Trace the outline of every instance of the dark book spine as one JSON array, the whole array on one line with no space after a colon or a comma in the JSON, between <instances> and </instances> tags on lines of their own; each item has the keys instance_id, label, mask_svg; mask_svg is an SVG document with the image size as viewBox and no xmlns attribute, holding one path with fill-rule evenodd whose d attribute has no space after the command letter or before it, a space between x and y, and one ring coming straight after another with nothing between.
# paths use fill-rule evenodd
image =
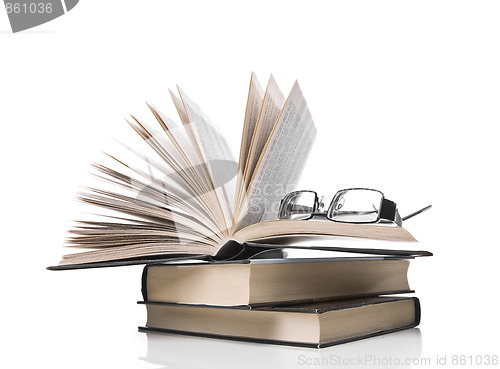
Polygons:
<instances>
[{"instance_id":1,"label":"dark book spine","mask_svg":"<svg viewBox=\"0 0 500 369\"><path fill-rule=\"evenodd\" d=\"M141 282L141 290L143 298L143 299L146 303L148 301L147 292L147 281L148 269L148 265L146 265L143 270Z\"/></svg>"},{"instance_id":2,"label":"dark book spine","mask_svg":"<svg viewBox=\"0 0 500 369\"><path fill-rule=\"evenodd\" d=\"M415 305L415 326L417 326L420 324L421 316L421 306L418 298L414 297L413 298Z\"/></svg>"}]
</instances>

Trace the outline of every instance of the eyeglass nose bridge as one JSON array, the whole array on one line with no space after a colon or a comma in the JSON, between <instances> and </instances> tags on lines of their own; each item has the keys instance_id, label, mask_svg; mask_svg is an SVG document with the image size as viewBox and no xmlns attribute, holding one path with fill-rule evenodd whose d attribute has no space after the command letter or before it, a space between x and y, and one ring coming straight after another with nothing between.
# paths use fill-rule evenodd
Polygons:
<instances>
[{"instance_id":1,"label":"eyeglass nose bridge","mask_svg":"<svg viewBox=\"0 0 500 369\"><path fill-rule=\"evenodd\" d=\"M322 195L318 202L317 207L317 211L320 212L324 212L325 202L325 197L323 196Z\"/></svg>"}]
</instances>

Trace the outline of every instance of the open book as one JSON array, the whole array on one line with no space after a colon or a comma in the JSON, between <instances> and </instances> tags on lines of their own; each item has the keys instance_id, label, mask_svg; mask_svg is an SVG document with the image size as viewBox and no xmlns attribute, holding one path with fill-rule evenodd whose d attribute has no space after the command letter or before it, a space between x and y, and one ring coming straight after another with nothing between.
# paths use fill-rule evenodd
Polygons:
<instances>
[{"instance_id":1,"label":"open book","mask_svg":"<svg viewBox=\"0 0 500 369\"><path fill-rule=\"evenodd\" d=\"M111 261L148 259L171 255L216 255L219 249L230 241L244 242L294 236L313 236L318 235L368 238L401 241L416 241L403 227L336 223L328 221L276 220L280 199L296 187L316 135L316 129L300 87L297 81L286 99L271 75L265 92L253 73L249 89L238 163L233 157L225 139L203 111L180 88L177 95L171 92L172 99L182 124L177 124L153 106L148 105L157 121L157 128L150 127L134 116L128 123L147 144L149 152L137 152L128 147L144 166L133 165L111 156L118 168L97 164L93 165L99 177L113 189L89 188L78 197L83 202L99 207L108 213L104 221L81 221L70 231L69 246L90 249L87 251L66 255L60 261L60 266Z\"/></svg>"}]
</instances>

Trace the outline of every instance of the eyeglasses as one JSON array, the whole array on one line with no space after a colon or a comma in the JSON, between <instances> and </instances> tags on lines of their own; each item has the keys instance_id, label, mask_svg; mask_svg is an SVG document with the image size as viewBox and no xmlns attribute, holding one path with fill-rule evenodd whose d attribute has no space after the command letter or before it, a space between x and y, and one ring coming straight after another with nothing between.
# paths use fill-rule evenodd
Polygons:
<instances>
[{"instance_id":1,"label":"eyeglasses","mask_svg":"<svg viewBox=\"0 0 500 369\"><path fill-rule=\"evenodd\" d=\"M327 219L338 222L359 223L394 222L401 227L402 221L410 218L430 208L430 205L402 218L399 213L396 203L390 200L385 198L382 192L377 190L364 188L351 188L338 191L333 198L327 210L324 212L324 197L319 198L316 192L312 191L295 191L288 194L281 200L278 219L296 219L307 220L317 215L326 216Z\"/></svg>"}]
</instances>

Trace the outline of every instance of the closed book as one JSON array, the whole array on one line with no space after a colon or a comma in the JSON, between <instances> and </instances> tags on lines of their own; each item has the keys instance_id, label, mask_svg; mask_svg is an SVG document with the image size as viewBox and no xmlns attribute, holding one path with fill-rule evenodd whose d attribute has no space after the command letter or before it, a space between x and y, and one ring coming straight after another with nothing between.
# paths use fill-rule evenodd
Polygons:
<instances>
[{"instance_id":1,"label":"closed book","mask_svg":"<svg viewBox=\"0 0 500 369\"><path fill-rule=\"evenodd\" d=\"M147 322L145 327L139 327L141 331L155 331L218 338L287 345L320 348L379 335L417 326L420 320L420 306L418 298L393 297L374 297L345 300L327 301L304 304L248 309L226 307L200 306L160 303L144 303L147 308Z\"/></svg>"},{"instance_id":2,"label":"closed book","mask_svg":"<svg viewBox=\"0 0 500 369\"><path fill-rule=\"evenodd\" d=\"M286 304L302 302L341 299L363 296L372 296L411 292L408 282L407 275L410 260L401 258L365 257L338 257L332 258L300 259L254 259L237 261L213 262L192 262L170 263L145 266L142 279L143 301L226 306L258 306Z\"/></svg>"}]
</instances>

